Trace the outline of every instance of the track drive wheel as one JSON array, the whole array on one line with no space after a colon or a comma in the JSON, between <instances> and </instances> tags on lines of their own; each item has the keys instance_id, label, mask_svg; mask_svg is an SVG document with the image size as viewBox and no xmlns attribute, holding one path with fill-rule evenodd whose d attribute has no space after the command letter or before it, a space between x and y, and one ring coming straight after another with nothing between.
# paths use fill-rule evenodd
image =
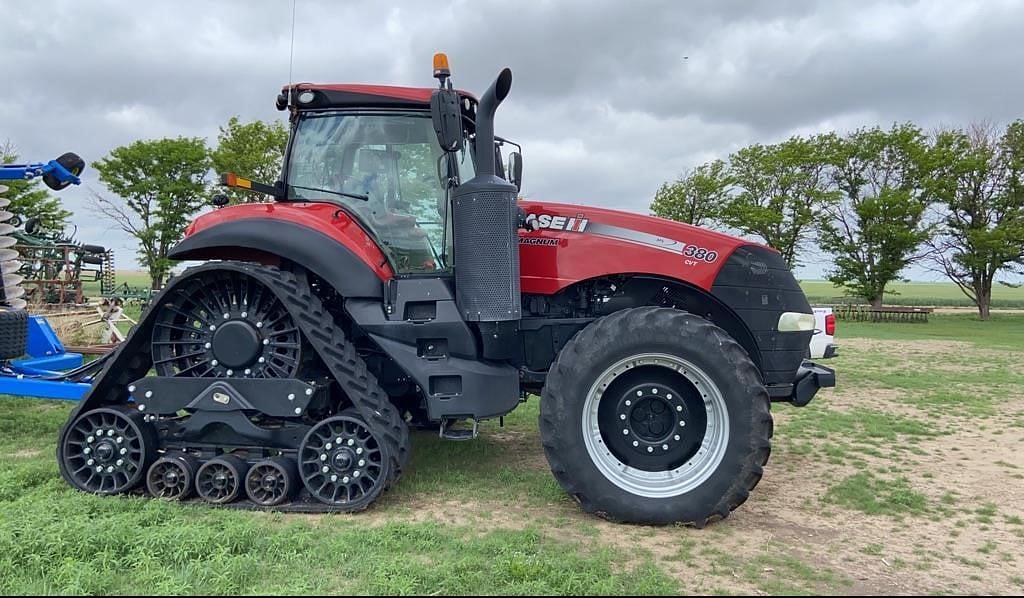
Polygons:
<instances>
[{"instance_id":1,"label":"track drive wheel","mask_svg":"<svg viewBox=\"0 0 1024 598\"><path fill-rule=\"evenodd\" d=\"M374 434L354 409L347 409L337 416L323 420L309 431L299 448L299 471L303 484L314 498L341 511L352 512L364 510L378 497L388 483L391 461L385 445Z\"/></svg>"},{"instance_id":2,"label":"track drive wheel","mask_svg":"<svg viewBox=\"0 0 1024 598\"><path fill-rule=\"evenodd\" d=\"M196 475L196 489L199 496L206 501L215 504L223 504L230 503L244 493L244 480L249 467L247 463L235 455L223 455L206 462L199 469Z\"/></svg>"},{"instance_id":3,"label":"track drive wheel","mask_svg":"<svg viewBox=\"0 0 1024 598\"><path fill-rule=\"evenodd\" d=\"M245 489L247 497L255 504L267 507L276 506L288 500L293 494L299 482L296 462L293 458L283 457L263 460L253 464L245 478Z\"/></svg>"},{"instance_id":4,"label":"track drive wheel","mask_svg":"<svg viewBox=\"0 0 1024 598\"><path fill-rule=\"evenodd\" d=\"M62 473L67 481L77 488L86 492L104 495L123 493L132 489L141 482L150 464L156 456L157 438L152 426L144 421L142 414L127 407L94 409L83 414L72 423L60 447L59 456Z\"/></svg>"},{"instance_id":5,"label":"track drive wheel","mask_svg":"<svg viewBox=\"0 0 1024 598\"><path fill-rule=\"evenodd\" d=\"M545 454L559 483L585 510L613 520L640 523L688 523L699 526L725 517L743 502L760 479L769 455L772 430L769 400L758 371L743 348L724 331L703 318L675 309L647 307L623 310L591 323L563 348L548 375L540 406L540 429Z\"/></svg>"},{"instance_id":6,"label":"track drive wheel","mask_svg":"<svg viewBox=\"0 0 1024 598\"><path fill-rule=\"evenodd\" d=\"M153 497L171 500L183 500L189 497L193 492L196 473L199 467L198 460L188 455L181 454L164 456L154 462L148 471L146 482L147 490Z\"/></svg>"}]
</instances>

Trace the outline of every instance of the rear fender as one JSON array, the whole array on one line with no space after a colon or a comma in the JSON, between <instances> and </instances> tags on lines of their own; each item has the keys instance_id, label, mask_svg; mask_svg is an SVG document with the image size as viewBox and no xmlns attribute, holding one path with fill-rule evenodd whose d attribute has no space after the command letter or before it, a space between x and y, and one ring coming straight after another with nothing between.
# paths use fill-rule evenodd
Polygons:
<instances>
[{"instance_id":1,"label":"rear fender","mask_svg":"<svg viewBox=\"0 0 1024 598\"><path fill-rule=\"evenodd\" d=\"M309 227L284 220L265 218L248 218L224 222L198 231L184 239L169 252L168 257L177 260L204 260L219 259L242 260L274 265L284 260L297 264L323 279L341 295L348 298L383 298L383 281L372 265L334 238Z\"/></svg>"}]
</instances>

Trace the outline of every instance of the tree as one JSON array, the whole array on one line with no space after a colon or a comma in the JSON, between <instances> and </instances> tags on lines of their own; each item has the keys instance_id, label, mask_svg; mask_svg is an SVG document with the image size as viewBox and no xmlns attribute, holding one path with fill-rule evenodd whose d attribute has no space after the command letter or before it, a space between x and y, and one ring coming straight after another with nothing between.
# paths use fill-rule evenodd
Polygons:
<instances>
[{"instance_id":1,"label":"tree","mask_svg":"<svg viewBox=\"0 0 1024 598\"><path fill-rule=\"evenodd\" d=\"M1024 121L1019 120L1009 125L1001 138L994 127L986 125L973 125L966 130L941 131L936 137L935 148L937 161L940 165L934 178L937 198L942 208L941 232L929 244L933 250L930 256L934 264L976 304L981 320L989 319L993 283L999 273L1008 271L1024 260Z\"/></svg>"},{"instance_id":2,"label":"tree","mask_svg":"<svg viewBox=\"0 0 1024 598\"><path fill-rule=\"evenodd\" d=\"M238 117L231 117L226 126L220 127L217 148L211 152L212 167L218 176L231 172L243 177L262 182L272 184L280 177L288 135L288 130L282 121L266 122L258 120L247 123L241 123ZM233 203L253 202L262 200L258 194L232 188L225 190Z\"/></svg>"},{"instance_id":3,"label":"tree","mask_svg":"<svg viewBox=\"0 0 1024 598\"><path fill-rule=\"evenodd\" d=\"M932 228L923 220L931 197L927 186L932 156L923 133L912 124L895 125L888 131L875 128L858 130L843 138L832 138L827 153L833 186L841 193L841 200L826 208L827 219L819 225L819 242L822 249L834 256L835 267L827 279L877 307L881 306L887 284L897 280L904 268L920 258L917 249L932 236Z\"/></svg>"},{"instance_id":4,"label":"tree","mask_svg":"<svg viewBox=\"0 0 1024 598\"><path fill-rule=\"evenodd\" d=\"M660 217L687 223L696 226L702 226L717 218L721 208L728 196L728 192L731 182L727 172L727 165L721 160L715 160L692 169L671 183L666 182L659 188L650 207L653 214Z\"/></svg>"},{"instance_id":5,"label":"tree","mask_svg":"<svg viewBox=\"0 0 1024 598\"><path fill-rule=\"evenodd\" d=\"M100 214L111 219L123 230L138 239L140 262L149 272L153 289L159 289L170 271L171 261L166 257L169 250L182 236L190 218L204 203L206 175L210 167L209 154L204 139L179 137L174 139L143 140L115 148L104 158L92 164L100 174L100 179L118 199L111 199L98 195L94 196L93 206Z\"/></svg>"},{"instance_id":6,"label":"tree","mask_svg":"<svg viewBox=\"0 0 1024 598\"><path fill-rule=\"evenodd\" d=\"M52 195L45 186L40 186L41 178L37 178L30 181L4 181L0 182L9 189L2 196L10 201L10 206L4 209L11 212L24 221L30 218L38 218L44 229L63 230L72 213L64 209L59 199ZM16 148L7 140L0 145L0 164L16 163L18 159Z\"/></svg>"},{"instance_id":7,"label":"tree","mask_svg":"<svg viewBox=\"0 0 1024 598\"><path fill-rule=\"evenodd\" d=\"M739 192L733 195L721 210L721 221L743 233L759 236L769 245L780 251L787 264L792 267L799 264L798 254L803 244L811 234L823 209L834 201L835 195L828 187L827 166L821 151L828 139L824 137L793 137L786 141L772 146L757 144L741 149L730 157L730 175Z\"/></svg>"}]
</instances>

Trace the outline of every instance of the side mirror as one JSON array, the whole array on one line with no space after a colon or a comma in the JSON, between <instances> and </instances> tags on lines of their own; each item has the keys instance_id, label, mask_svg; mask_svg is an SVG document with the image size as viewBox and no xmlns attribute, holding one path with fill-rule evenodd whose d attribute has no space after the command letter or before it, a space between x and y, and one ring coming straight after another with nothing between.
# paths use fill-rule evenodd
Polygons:
<instances>
[{"instance_id":1,"label":"side mirror","mask_svg":"<svg viewBox=\"0 0 1024 598\"><path fill-rule=\"evenodd\" d=\"M521 190L523 161L521 154L518 152L512 152L508 155L507 164L507 181L516 186L517 190Z\"/></svg>"},{"instance_id":2,"label":"side mirror","mask_svg":"<svg viewBox=\"0 0 1024 598\"><path fill-rule=\"evenodd\" d=\"M443 151L450 152L461 150L463 146L463 138L462 115L458 93L452 89L438 89L433 91L430 101L431 115L434 128L440 145Z\"/></svg>"}]
</instances>

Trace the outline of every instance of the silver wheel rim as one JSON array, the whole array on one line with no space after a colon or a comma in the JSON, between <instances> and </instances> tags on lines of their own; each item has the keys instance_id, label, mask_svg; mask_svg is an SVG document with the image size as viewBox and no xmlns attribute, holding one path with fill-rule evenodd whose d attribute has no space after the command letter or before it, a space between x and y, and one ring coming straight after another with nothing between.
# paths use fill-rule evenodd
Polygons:
<instances>
[{"instance_id":1,"label":"silver wheel rim","mask_svg":"<svg viewBox=\"0 0 1024 598\"><path fill-rule=\"evenodd\" d=\"M649 498L670 498L690 492L705 482L719 466L725 454L729 439L728 412L723 395L709 375L691 362L674 355L648 353L624 358L606 369L589 389L582 412L582 429L586 449L593 463L606 478L620 488L633 494ZM687 379L702 396L707 419L707 428L697 452L687 461L675 469L662 471L646 471L626 465L607 447L602 437L598 415L601 398L609 385L623 373L640 366L658 366L670 369Z\"/></svg>"}]
</instances>

